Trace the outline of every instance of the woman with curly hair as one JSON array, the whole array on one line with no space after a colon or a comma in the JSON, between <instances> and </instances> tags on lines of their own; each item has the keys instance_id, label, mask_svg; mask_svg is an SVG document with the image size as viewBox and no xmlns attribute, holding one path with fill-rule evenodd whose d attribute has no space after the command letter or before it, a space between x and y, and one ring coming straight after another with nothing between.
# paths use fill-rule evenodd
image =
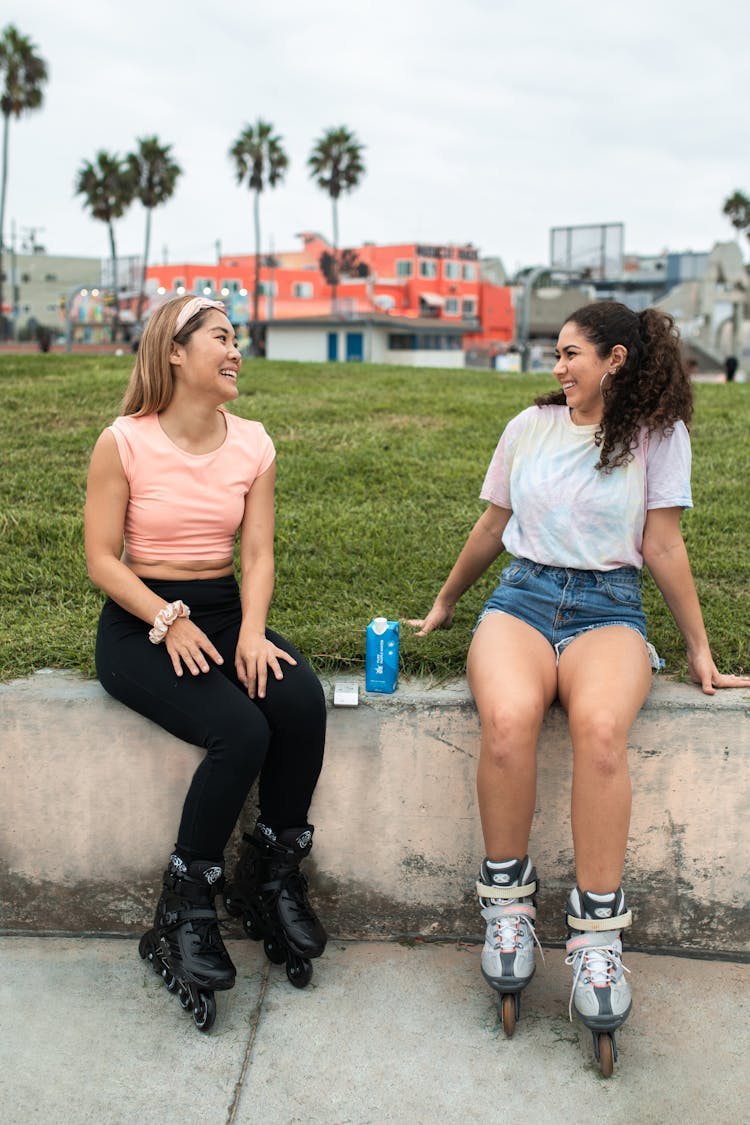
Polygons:
<instances>
[{"instance_id":1,"label":"woman with curly hair","mask_svg":"<svg viewBox=\"0 0 750 1125\"><path fill-rule=\"evenodd\" d=\"M630 989L623 973L621 931L632 922L621 884L632 802L626 749L630 728L647 696L658 657L648 642L640 588L640 568L647 565L685 640L691 677L709 695L720 687L750 686L750 679L719 674L712 657L680 527L681 510L691 506L689 424L693 398L672 318L653 308L637 314L620 303L602 301L581 308L570 316L559 333L554 373L561 390L543 397L508 423L493 456L480 496L490 503L474 527L427 617L414 623L422 635L451 625L457 601L506 548L513 557L480 615L468 655L468 679L481 719L478 797L486 852L476 889L487 930L481 965L485 979L498 993L506 1033L512 1034L521 992L534 974L536 871L527 853L536 795L536 745L546 711L557 698L567 713L573 750L572 817L576 882L567 900L568 961L573 967L572 1006L592 1032L604 1071L612 1066L615 1029L624 1022L631 1008Z\"/></svg>"}]
</instances>

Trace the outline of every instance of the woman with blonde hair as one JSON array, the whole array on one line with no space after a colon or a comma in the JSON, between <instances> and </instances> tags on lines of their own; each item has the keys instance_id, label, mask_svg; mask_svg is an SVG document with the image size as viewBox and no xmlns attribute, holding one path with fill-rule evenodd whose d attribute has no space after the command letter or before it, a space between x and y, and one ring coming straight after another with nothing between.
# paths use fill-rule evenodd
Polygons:
<instances>
[{"instance_id":1,"label":"woman with blonde hair","mask_svg":"<svg viewBox=\"0 0 750 1125\"><path fill-rule=\"evenodd\" d=\"M260 814L254 833L248 835L234 887L224 897L252 937L263 937L269 958L286 962L289 979L300 988L311 979L310 959L322 953L327 936L309 903L299 863L310 851L313 831L307 816L323 759L326 712L321 684L294 646L266 626L274 582L274 513L275 449L262 424L232 415L223 405L238 398L241 357L223 303L185 296L165 303L151 316L141 341L120 416L100 435L91 457L85 513L86 555L90 579L108 595L100 617L96 646L96 670L106 692L178 737L206 750L189 787L152 928L141 940L140 950L204 1031L215 1019L214 991L233 987L236 972L219 933L214 898L224 884L224 850L253 783L258 777ZM239 542L240 583L235 577L234 543Z\"/></svg>"}]
</instances>

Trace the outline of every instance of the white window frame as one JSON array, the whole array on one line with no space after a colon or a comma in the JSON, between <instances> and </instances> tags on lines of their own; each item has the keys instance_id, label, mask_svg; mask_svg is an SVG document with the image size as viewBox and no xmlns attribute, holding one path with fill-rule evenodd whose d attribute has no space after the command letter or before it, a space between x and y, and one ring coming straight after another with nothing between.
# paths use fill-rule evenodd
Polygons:
<instances>
[{"instance_id":1,"label":"white window frame","mask_svg":"<svg viewBox=\"0 0 750 1125\"><path fill-rule=\"evenodd\" d=\"M454 297L449 297L445 299L445 303L443 307L443 311L446 316L455 316L457 317L461 315L459 299Z\"/></svg>"},{"instance_id":2,"label":"white window frame","mask_svg":"<svg viewBox=\"0 0 750 1125\"><path fill-rule=\"evenodd\" d=\"M461 280L461 263L451 260L445 260L443 264L444 270L443 270L445 278L451 280Z\"/></svg>"},{"instance_id":3,"label":"white window frame","mask_svg":"<svg viewBox=\"0 0 750 1125\"><path fill-rule=\"evenodd\" d=\"M476 280L476 267L475 263L462 263L462 280L472 282Z\"/></svg>"},{"instance_id":4,"label":"white window frame","mask_svg":"<svg viewBox=\"0 0 750 1125\"><path fill-rule=\"evenodd\" d=\"M437 261L432 259L419 259L419 277L432 280L437 279Z\"/></svg>"},{"instance_id":5,"label":"white window frame","mask_svg":"<svg viewBox=\"0 0 750 1125\"><path fill-rule=\"evenodd\" d=\"M414 273L413 262L411 259L396 259L395 264L396 278L408 278L412 277Z\"/></svg>"},{"instance_id":6,"label":"white window frame","mask_svg":"<svg viewBox=\"0 0 750 1125\"><path fill-rule=\"evenodd\" d=\"M314 295L312 282L302 281L292 282L292 297L296 299L312 299Z\"/></svg>"}]
</instances>

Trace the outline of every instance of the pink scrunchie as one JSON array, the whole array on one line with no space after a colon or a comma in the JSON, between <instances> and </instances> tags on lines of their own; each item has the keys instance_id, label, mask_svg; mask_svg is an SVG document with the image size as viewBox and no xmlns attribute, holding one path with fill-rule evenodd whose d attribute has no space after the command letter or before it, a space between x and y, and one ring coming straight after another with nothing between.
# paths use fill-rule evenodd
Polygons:
<instances>
[{"instance_id":1,"label":"pink scrunchie","mask_svg":"<svg viewBox=\"0 0 750 1125\"><path fill-rule=\"evenodd\" d=\"M190 617L190 609L180 599L163 608L155 617L153 628L149 632L149 639L152 644L160 644L166 636L170 626L180 617Z\"/></svg>"}]
</instances>

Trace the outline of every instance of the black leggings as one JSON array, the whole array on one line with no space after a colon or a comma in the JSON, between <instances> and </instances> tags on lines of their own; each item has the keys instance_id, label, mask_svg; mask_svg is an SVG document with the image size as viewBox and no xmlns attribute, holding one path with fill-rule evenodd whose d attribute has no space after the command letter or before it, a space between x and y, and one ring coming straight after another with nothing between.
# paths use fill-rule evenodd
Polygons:
<instances>
[{"instance_id":1,"label":"black leggings","mask_svg":"<svg viewBox=\"0 0 750 1125\"><path fill-rule=\"evenodd\" d=\"M96 668L101 684L109 694L178 737L208 751L194 775L184 805L175 851L183 858L219 861L251 787L260 773L259 792L260 818L275 830L305 825L312 796L321 770L325 738L326 708L322 688L314 672L290 643L268 629L266 637L297 660L296 667L282 662L283 680L277 681L269 670L265 699L251 699L237 677L234 660L241 619L238 583L232 576L220 579L177 582L146 580L146 584L168 602L181 599L190 607L192 620L205 632L225 660L220 667L209 660L209 673L176 675L164 645L153 645L148 639L149 626L107 598L101 614L96 643Z\"/></svg>"}]
</instances>

